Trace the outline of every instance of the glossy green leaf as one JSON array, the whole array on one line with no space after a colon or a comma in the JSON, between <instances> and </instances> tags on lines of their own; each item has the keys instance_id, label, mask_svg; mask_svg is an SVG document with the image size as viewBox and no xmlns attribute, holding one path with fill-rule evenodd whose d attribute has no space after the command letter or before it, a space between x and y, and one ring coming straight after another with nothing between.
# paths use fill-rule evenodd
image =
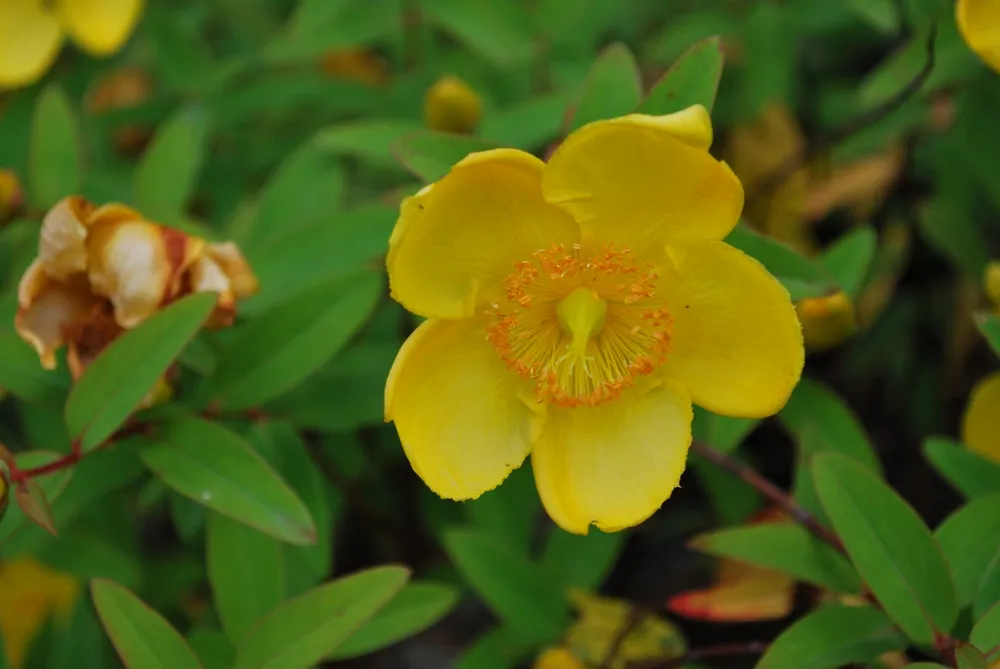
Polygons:
<instances>
[{"instance_id":1,"label":"glossy green leaf","mask_svg":"<svg viewBox=\"0 0 1000 669\"><path fill-rule=\"evenodd\" d=\"M155 443L142 447L140 456L145 464L171 488L208 508L289 543L303 545L314 543L316 536L316 528L307 508L281 478L251 446L238 436L220 425L193 418L179 418L165 424L157 434Z\"/></svg>"},{"instance_id":2,"label":"glossy green leaf","mask_svg":"<svg viewBox=\"0 0 1000 669\"><path fill-rule=\"evenodd\" d=\"M471 49L502 68L525 62L531 58L535 51L535 43L526 9L522 4L501 0L420 0L419 5L431 21L463 42Z\"/></svg>"},{"instance_id":3,"label":"glossy green leaf","mask_svg":"<svg viewBox=\"0 0 1000 669\"><path fill-rule=\"evenodd\" d=\"M980 332L986 339L994 353L1000 357L1000 317L994 314L988 313L980 313L975 315L975 323Z\"/></svg>"},{"instance_id":4,"label":"glossy green leaf","mask_svg":"<svg viewBox=\"0 0 1000 669\"><path fill-rule=\"evenodd\" d=\"M564 588L575 587L590 591L597 590L610 573L624 546L625 536L622 532L608 533L595 530L585 535L572 534L554 526L549 535L541 556L541 566L554 581L559 582Z\"/></svg>"},{"instance_id":5,"label":"glossy green leaf","mask_svg":"<svg viewBox=\"0 0 1000 669\"><path fill-rule=\"evenodd\" d=\"M930 437L924 441L924 452L927 459L940 474L957 490L967 498L972 499L1000 491L1000 465L970 450L961 443L945 437Z\"/></svg>"},{"instance_id":6,"label":"glossy green leaf","mask_svg":"<svg viewBox=\"0 0 1000 669\"><path fill-rule=\"evenodd\" d=\"M994 538L1000 537L1000 491L978 498L962 507L946 519L935 531L935 538L943 551L948 562L955 582L959 606L963 607L971 604L991 569L1000 566L1000 546Z\"/></svg>"},{"instance_id":7,"label":"glossy green leaf","mask_svg":"<svg viewBox=\"0 0 1000 669\"><path fill-rule=\"evenodd\" d=\"M370 569L333 581L287 602L274 611L250 631L238 647L235 669L309 669L335 650L368 622L398 594L409 579L409 572L405 567L385 566Z\"/></svg>"},{"instance_id":8,"label":"glossy green leaf","mask_svg":"<svg viewBox=\"0 0 1000 669\"><path fill-rule=\"evenodd\" d=\"M96 448L127 419L196 333L214 308L217 298L214 293L200 293L183 298L144 321L138 327L126 332L105 349L89 367L73 388L66 404L65 415L70 434L81 441L84 451Z\"/></svg>"},{"instance_id":9,"label":"glossy green leaf","mask_svg":"<svg viewBox=\"0 0 1000 669\"><path fill-rule=\"evenodd\" d=\"M81 149L76 117L65 94L57 86L53 85L46 88L37 99L31 125L29 160L29 181L31 200L35 207L43 211L51 207L63 198L78 193L81 182Z\"/></svg>"},{"instance_id":10,"label":"glossy green leaf","mask_svg":"<svg viewBox=\"0 0 1000 669\"><path fill-rule=\"evenodd\" d=\"M178 111L159 127L153 139L136 168L134 179L135 203L142 214L151 220L171 224L182 218L188 202L196 189L198 176L206 150L208 126L205 112L195 107Z\"/></svg>"},{"instance_id":11,"label":"glossy green leaf","mask_svg":"<svg viewBox=\"0 0 1000 669\"><path fill-rule=\"evenodd\" d=\"M290 390L326 363L348 342L374 310L382 288L381 277L372 272L331 281L305 292L264 314L244 327L222 357L215 378L215 392L221 406L231 409L244 409L260 405Z\"/></svg>"},{"instance_id":12,"label":"glossy green leaf","mask_svg":"<svg viewBox=\"0 0 1000 669\"><path fill-rule=\"evenodd\" d=\"M654 85L638 109L638 112L655 115L674 113L695 104L701 104L711 113L724 66L724 59L721 37L713 36L698 42L685 51L664 75Z\"/></svg>"},{"instance_id":13,"label":"glossy green leaf","mask_svg":"<svg viewBox=\"0 0 1000 669\"><path fill-rule=\"evenodd\" d=\"M541 642L557 639L568 620L568 608L559 583L552 580L543 568L530 562L489 535L469 530L452 530L445 534L444 545L450 557L466 581L501 620L527 637Z\"/></svg>"},{"instance_id":14,"label":"glossy green leaf","mask_svg":"<svg viewBox=\"0 0 1000 669\"><path fill-rule=\"evenodd\" d=\"M969 638L970 642L984 653L992 651L1000 646L1000 603L987 610L976 622ZM998 653L994 652L990 654L992 661L996 659Z\"/></svg>"},{"instance_id":15,"label":"glossy green leaf","mask_svg":"<svg viewBox=\"0 0 1000 669\"><path fill-rule=\"evenodd\" d=\"M335 661L349 659L372 653L425 630L449 613L458 602L458 592L451 586L427 582L413 582L408 584L383 608L354 633L326 659Z\"/></svg>"},{"instance_id":16,"label":"glossy green leaf","mask_svg":"<svg viewBox=\"0 0 1000 669\"><path fill-rule=\"evenodd\" d=\"M812 467L817 491L824 507L856 568L886 612L915 642L933 644L936 632L950 630L958 612L955 587L944 555L929 531L915 511L871 470L844 456L832 453L816 455Z\"/></svg>"},{"instance_id":17,"label":"glossy green leaf","mask_svg":"<svg viewBox=\"0 0 1000 669\"><path fill-rule=\"evenodd\" d=\"M469 154L496 148L496 144L474 137L430 131L423 131L406 135L400 139L393 145L393 153L405 168L426 183L432 183L445 176L453 166Z\"/></svg>"},{"instance_id":18,"label":"glossy green leaf","mask_svg":"<svg viewBox=\"0 0 1000 669\"><path fill-rule=\"evenodd\" d=\"M95 606L102 623L122 661L127 669L199 669L203 666L197 656L183 638L164 618L124 587L111 581L99 579L94 581L91 588Z\"/></svg>"},{"instance_id":19,"label":"glossy green leaf","mask_svg":"<svg viewBox=\"0 0 1000 669\"><path fill-rule=\"evenodd\" d=\"M235 643L239 642L251 627L285 600L285 564L282 544L276 539L218 513L209 513L206 531L206 560L214 607L229 639Z\"/></svg>"},{"instance_id":20,"label":"glossy green leaf","mask_svg":"<svg viewBox=\"0 0 1000 669\"><path fill-rule=\"evenodd\" d=\"M741 222L733 230L724 241L741 250L757 260L786 287L793 300L824 295L834 289L835 285L832 278L820 264L806 258L782 243L757 233Z\"/></svg>"},{"instance_id":21,"label":"glossy green leaf","mask_svg":"<svg viewBox=\"0 0 1000 669\"><path fill-rule=\"evenodd\" d=\"M795 623L781 634L771 645L756 666L757 669L833 669L856 663L870 663L885 652L905 648L908 644L884 613L871 606L854 606L828 605L817 609Z\"/></svg>"},{"instance_id":22,"label":"glossy green leaf","mask_svg":"<svg viewBox=\"0 0 1000 669\"><path fill-rule=\"evenodd\" d=\"M604 49L594 62L584 83L580 98L575 107L567 130L572 131L590 122L622 116L635 110L642 98L641 76L631 51L624 44L616 43Z\"/></svg>"},{"instance_id":23,"label":"glossy green leaf","mask_svg":"<svg viewBox=\"0 0 1000 669\"><path fill-rule=\"evenodd\" d=\"M756 524L721 530L698 536L689 543L692 548L711 555L729 558L763 568L788 574L796 578L836 592L860 594L862 585L858 574L847 560L838 552L828 545L820 541L800 525L788 522Z\"/></svg>"},{"instance_id":24,"label":"glossy green leaf","mask_svg":"<svg viewBox=\"0 0 1000 669\"><path fill-rule=\"evenodd\" d=\"M861 226L842 236L833 244L824 250L821 261L843 292L853 299L857 297L866 280L877 250L877 235L871 226Z\"/></svg>"}]
</instances>

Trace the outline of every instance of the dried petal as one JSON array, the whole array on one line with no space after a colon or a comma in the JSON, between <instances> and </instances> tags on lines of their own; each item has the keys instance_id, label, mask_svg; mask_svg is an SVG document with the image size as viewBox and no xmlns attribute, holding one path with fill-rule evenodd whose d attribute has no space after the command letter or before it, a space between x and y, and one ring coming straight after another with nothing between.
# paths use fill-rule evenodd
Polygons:
<instances>
[{"instance_id":1,"label":"dried petal","mask_svg":"<svg viewBox=\"0 0 1000 669\"><path fill-rule=\"evenodd\" d=\"M43 221L39 246L39 257L49 275L57 279L63 279L72 274L85 271L87 267L87 255L86 240L90 218L95 208L81 196L70 196L62 200L50 209Z\"/></svg>"},{"instance_id":2,"label":"dried petal","mask_svg":"<svg viewBox=\"0 0 1000 669\"><path fill-rule=\"evenodd\" d=\"M54 280L45 273L41 260L35 260L23 276L19 286L19 308L15 320L15 329L22 338L34 347L40 358L42 367L53 370L56 366L55 352L65 344L67 330L84 319L97 302L87 289L86 279L83 274L74 275L64 282Z\"/></svg>"},{"instance_id":3,"label":"dried petal","mask_svg":"<svg viewBox=\"0 0 1000 669\"><path fill-rule=\"evenodd\" d=\"M213 243L207 246L207 255L218 264L229 279L235 299L240 299L251 296L259 290L259 282L239 248L234 242Z\"/></svg>"}]
</instances>

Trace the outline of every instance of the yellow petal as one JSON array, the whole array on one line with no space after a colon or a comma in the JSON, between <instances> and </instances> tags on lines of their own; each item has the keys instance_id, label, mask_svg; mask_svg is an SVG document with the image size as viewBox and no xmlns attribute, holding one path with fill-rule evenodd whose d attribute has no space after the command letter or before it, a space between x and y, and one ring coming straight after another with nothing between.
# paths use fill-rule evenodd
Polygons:
<instances>
[{"instance_id":1,"label":"yellow petal","mask_svg":"<svg viewBox=\"0 0 1000 669\"><path fill-rule=\"evenodd\" d=\"M116 320L123 328L132 328L157 311L166 296L173 275L163 236L158 226L142 220L126 220L102 224L95 224L87 241L90 262L89 278L94 291L110 299L114 307Z\"/></svg>"},{"instance_id":2,"label":"yellow petal","mask_svg":"<svg viewBox=\"0 0 1000 669\"><path fill-rule=\"evenodd\" d=\"M962 422L962 439L971 450L1000 463L1000 371L986 377L973 388Z\"/></svg>"},{"instance_id":3,"label":"yellow petal","mask_svg":"<svg viewBox=\"0 0 1000 669\"><path fill-rule=\"evenodd\" d=\"M86 238L89 219L94 210L93 206L83 198L78 196L70 196L62 200L50 209L43 220L39 246L39 257L49 275L55 278L60 279L86 270L87 260Z\"/></svg>"},{"instance_id":4,"label":"yellow petal","mask_svg":"<svg viewBox=\"0 0 1000 669\"><path fill-rule=\"evenodd\" d=\"M956 18L959 30L969 47L978 54L987 65L996 71L1000 73L1000 0L959 0L956 6Z\"/></svg>"},{"instance_id":5,"label":"yellow petal","mask_svg":"<svg viewBox=\"0 0 1000 669\"><path fill-rule=\"evenodd\" d=\"M80 584L72 576L46 567L29 558L18 558L7 562L0 566L0 627L8 662L12 668L22 667L31 643L41 631L46 622L53 617L65 621L71 613L80 591Z\"/></svg>"},{"instance_id":6,"label":"yellow petal","mask_svg":"<svg viewBox=\"0 0 1000 669\"><path fill-rule=\"evenodd\" d=\"M688 386L693 402L715 413L743 417L763 417L777 412L784 404L800 377L804 361L803 337L794 307L785 288L755 260L723 242L710 242L691 246L680 261L679 274L665 281L669 311L674 320L670 351L663 372Z\"/></svg>"},{"instance_id":7,"label":"yellow petal","mask_svg":"<svg viewBox=\"0 0 1000 669\"><path fill-rule=\"evenodd\" d=\"M36 259L24 274L19 285L19 307L15 319L15 328L18 334L36 350L45 369L54 369L57 365L55 352L64 345L67 330L85 318L94 307L96 300L89 294L84 275L73 276L67 283L54 280L46 274L41 261Z\"/></svg>"},{"instance_id":8,"label":"yellow petal","mask_svg":"<svg viewBox=\"0 0 1000 669\"><path fill-rule=\"evenodd\" d=\"M712 137L706 111L694 109L667 116L655 117L634 114L617 119L592 123L571 134L552 155L545 170L543 187L546 199L570 212L580 225L586 242L624 244L639 253L668 244L683 244L724 238L737 222L743 203L742 186L727 165L714 158L705 150Z\"/></svg>"},{"instance_id":9,"label":"yellow petal","mask_svg":"<svg viewBox=\"0 0 1000 669\"><path fill-rule=\"evenodd\" d=\"M627 390L616 400L594 407L552 408L532 454L532 464L540 496L548 513L557 524L569 533L586 534L591 523L605 531L615 531L641 523L658 509L678 484L691 440L692 407L686 389L667 380Z\"/></svg>"},{"instance_id":10,"label":"yellow petal","mask_svg":"<svg viewBox=\"0 0 1000 669\"><path fill-rule=\"evenodd\" d=\"M522 379L508 369L486 341L484 329L477 321L427 320L409 337L399 352L388 377L385 393L386 420L394 421L405 452L413 469L433 491L442 497L459 500L475 498L499 485L526 458L543 418L543 408L529 399L531 390Z\"/></svg>"},{"instance_id":11,"label":"yellow petal","mask_svg":"<svg viewBox=\"0 0 1000 669\"><path fill-rule=\"evenodd\" d=\"M0 89L26 86L40 79L51 66L59 52L62 42L62 35L55 17L45 7L43 0L0 0L0 85Z\"/></svg>"},{"instance_id":12,"label":"yellow petal","mask_svg":"<svg viewBox=\"0 0 1000 669\"><path fill-rule=\"evenodd\" d=\"M108 56L118 51L132 34L140 18L143 7L143 0L56 0L56 6L59 22L63 29L82 51L96 57Z\"/></svg>"},{"instance_id":13,"label":"yellow petal","mask_svg":"<svg viewBox=\"0 0 1000 669\"><path fill-rule=\"evenodd\" d=\"M256 293L259 289L259 282L239 248L234 242L208 244L205 252L209 258L217 264L228 279L232 289L233 296L237 299L248 297Z\"/></svg>"},{"instance_id":14,"label":"yellow petal","mask_svg":"<svg viewBox=\"0 0 1000 669\"><path fill-rule=\"evenodd\" d=\"M427 317L462 318L472 315L477 305L495 298L502 289L502 280L514 272L516 262L530 259L535 251L560 243L569 245L578 240L578 229L568 215L543 201L541 191L542 164L537 158L517 150L499 149L469 155L455 166L448 175L402 203L400 216L390 239L387 265L392 296L410 311Z\"/></svg>"}]
</instances>

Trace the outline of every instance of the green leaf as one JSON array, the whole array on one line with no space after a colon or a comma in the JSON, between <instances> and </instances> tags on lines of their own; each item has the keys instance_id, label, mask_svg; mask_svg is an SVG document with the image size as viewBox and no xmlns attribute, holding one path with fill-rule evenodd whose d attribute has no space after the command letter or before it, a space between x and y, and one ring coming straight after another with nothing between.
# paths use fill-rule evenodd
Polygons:
<instances>
[{"instance_id":1,"label":"green leaf","mask_svg":"<svg viewBox=\"0 0 1000 669\"><path fill-rule=\"evenodd\" d=\"M124 587L108 580L98 579L93 581L91 589L95 606L102 623L125 666L129 669L200 669L202 665L195 653L176 630L161 616Z\"/></svg>"},{"instance_id":2,"label":"green leaf","mask_svg":"<svg viewBox=\"0 0 1000 669\"><path fill-rule=\"evenodd\" d=\"M702 105L711 113L715 100L724 65L724 57L721 37L713 36L698 42L686 50L651 89L637 111L644 114L661 115L677 112L696 104Z\"/></svg>"},{"instance_id":3,"label":"green leaf","mask_svg":"<svg viewBox=\"0 0 1000 669\"><path fill-rule=\"evenodd\" d=\"M885 652L906 648L907 640L898 633L890 620L880 611L870 606L854 606L828 605L815 610L792 625L773 642L756 666L756 669L832 669L856 663L869 663Z\"/></svg>"},{"instance_id":4,"label":"green leaf","mask_svg":"<svg viewBox=\"0 0 1000 669\"><path fill-rule=\"evenodd\" d=\"M392 147L404 136L421 130L420 124L409 120L374 120L372 121L353 121L328 127L318 132L314 138L315 145L319 148L327 151L334 155L354 158L380 166L396 166L397 162L392 152Z\"/></svg>"},{"instance_id":5,"label":"green leaf","mask_svg":"<svg viewBox=\"0 0 1000 669\"><path fill-rule=\"evenodd\" d=\"M989 609L976 623L971 631L970 642L977 648L986 653L992 650L1000 645L1000 603ZM993 653L992 659L995 660L997 654Z\"/></svg>"},{"instance_id":6,"label":"green leaf","mask_svg":"<svg viewBox=\"0 0 1000 669\"><path fill-rule=\"evenodd\" d=\"M844 293L853 299L857 297L866 280L877 250L877 235L872 227L865 225L857 228L839 238L836 242L825 249L821 258L821 262L834 279Z\"/></svg>"},{"instance_id":7,"label":"green leaf","mask_svg":"<svg viewBox=\"0 0 1000 669\"><path fill-rule=\"evenodd\" d=\"M428 131L422 131L406 135L394 144L393 153L404 167L413 174L427 183L435 182L446 175L455 164L471 153L497 148L495 144L475 137Z\"/></svg>"},{"instance_id":8,"label":"green leaf","mask_svg":"<svg viewBox=\"0 0 1000 669\"><path fill-rule=\"evenodd\" d=\"M208 127L206 114L198 108L187 108L177 112L159 127L151 143L136 168L134 184L136 207L150 220L171 224L182 218L188 202L196 188L198 175L206 148Z\"/></svg>"},{"instance_id":9,"label":"green leaf","mask_svg":"<svg viewBox=\"0 0 1000 669\"><path fill-rule=\"evenodd\" d=\"M250 408L271 400L292 389L326 363L346 344L373 312L382 289L381 277L373 273L365 273L328 282L305 292L255 319L241 330L221 359L216 373L214 390L222 407L235 410Z\"/></svg>"},{"instance_id":10,"label":"green leaf","mask_svg":"<svg viewBox=\"0 0 1000 669\"><path fill-rule=\"evenodd\" d=\"M1000 491L1000 466L987 458L971 451L961 443L942 437L930 437L924 441L924 452L927 459L942 476L957 490L967 498L972 499Z\"/></svg>"},{"instance_id":11,"label":"green leaf","mask_svg":"<svg viewBox=\"0 0 1000 669\"><path fill-rule=\"evenodd\" d=\"M977 327L981 334L985 337L994 353L1000 357L1000 317L989 313L979 313L974 316L974 320Z\"/></svg>"},{"instance_id":12,"label":"green leaf","mask_svg":"<svg viewBox=\"0 0 1000 669\"><path fill-rule=\"evenodd\" d=\"M218 297L213 293L199 293L181 299L147 319L137 327L126 332L109 345L88 368L73 388L66 403L65 416L70 435L82 440L83 450L90 450L101 444L125 421L198 331L215 306Z\"/></svg>"},{"instance_id":13,"label":"green leaf","mask_svg":"<svg viewBox=\"0 0 1000 669\"><path fill-rule=\"evenodd\" d=\"M486 110L478 134L485 140L500 146L505 146L527 150L537 149L556 139L561 131L565 109L577 98L577 91L571 88L565 88L549 93L535 96L515 105L496 110Z\"/></svg>"},{"instance_id":14,"label":"green leaf","mask_svg":"<svg viewBox=\"0 0 1000 669\"><path fill-rule=\"evenodd\" d=\"M770 1L754 4L743 25L743 97L742 104L748 117L755 117L767 104L778 103L794 108L799 36L791 20L791 14L783 7Z\"/></svg>"},{"instance_id":15,"label":"green leaf","mask_svg":"<svg viewBox=\"0 0 1000 669\"><path fill-rule=\"evenodd\" d=\"M696 438L707 443L717 450L729 454L736 450L747 436L761 423L760 419L738 418L714 414L699 408L695 409L696 416L695 420L699 430Z\"/></svg>"},{"instance_id":16,"label":"green leaf","mask_svg":"<svg viewBox=\"0 0 1000 669\"><path fill-rule=\"evenodd\" d=\"M218 614L224 630L231 641L238 643L252 626L279 605L285 598L285 566L282 543L272 537L217 513L209 513L206 531L207 570L212 591L214 608Z\"/></svg>"},{"instance_id":17,"label":"green leaf","mask_svg":"<svg viewBox=\"0 0 1000 669\"><path fill-rule=\"evenodd\" d=\"M980 651L972 646L964 642L958 641L954 651L956 665L957 669L987 669L986 659Z\"/></svg>"},{"instance_id":18,"label":"green leaf","mask_svg":"<svg viewBox=\"0 0 1000 669\"><path fill-rule=\"evenodd\" d=\"M740 222L726 238L725 242L741 250L757 260L785 286L793 300L824 295L835 288L832 278L821 265L806 258L782 243L760 234L752 230L744 224Z\"/></svg>"},{"instance_id":19,"label":"green leaf","mask_svg":"<svg viewBox=\"0 0 1000 669\"><path fill-rule=\"evenodd\" d=\"M448 32L497 66L508 67L528 61L536 53L535 41L531 31L530 21L522 4L503 0L420 0L419 4L430 20Z\"/></svg>"},{"instance_id":20,"label":"green leaf","mask_svg":"<svg viewBox=\"0 0 1000 669\"><path fill-rule=\"evenodd\" d=\"M164 425L156 442L141 449L140 456L145 464L171 488L208 508L284 541L297 545L308 545L316 540L316 527L305 506L280 477L250 445L238 436L220 425L193 418L178 418Z\"/></svg>"},{"instance_id":21,"label":"green leaf","mask_svg":"<svg viewBox=\"0 0 1000 669\"><path fill-rule=\"evenodd\" d=\"M10 556L9 544L11 537L33 526L32 522L18 504L7 507L5 514L0 515L0 544L3 548L5 556ZM50 507L66 488L74 472L72 468L65 468L52 473L32 478L32 482L40 487L40 492ZM59 458L61 454L40 450L34 450L16 455L15 461L18 468L23 471L46 465ZM57 528L62 525L54 523Z\"/></svg>"},{"instance_id":22,"label":"green leaf","mask_svg":"<svg viewBox=\"0 0 1000 669\"><path fill-rule=\"evenodd\" d=\"M425 630L449 613L458 602L458 593L452 586L427 582L414 582L406 585L394 598L326 658L332 661L349 659L372 653Z\"/></svg>"},{"instance_id":23,"label":"green leaf","mask_svg":"<svg viewBox=\"0 0 1000 669\"><path fill-rule=\"evenodd\" d=\"M789 522L770 522L721 530L696 537L689 543L692 548L711 555L729 558L763 568L788 574L796 578L836 592L855 594L861 593L862 584L859 577L849 562L836 550L817 539L803 527Z\"/></svg>"},{"instance_id":24,"label":"green leaf","mask_svg":"<svg viewBox=\"0 0 1000 669\"><path fill-rule=\"evenodd\" d=\"M387 37L393 37L401 28L399 4L392 2L369 2L365 0L303 0L298 6L285 31L265 46L264 58L273 63L296 62L312 62L326 53L347 47L353 47Z\"/></svg>"},{"instance_id":25,"label":"green leaf","mask_svg":"<svg viewBox=\"0 0 1000 669\"><path fill-rule=\"evenodd\" d=\"M1000 491L979 498L967 504L948 517L936 530L935 537L949 564L956 586L958 604L961 608L970 605L981 588L984 579L992 569L1000 565L1000 547L994 539L1000 535Z\"/></svg>"},{"instance_id":26,"label":"green leaf","mask_svg":"<svg viewBox=\"0 0 1000 669\"><path fill-rule=\"evenodd\" d=\"M530 657L537 645L526 639L522 633L509 627L498 627L481 636L467 648L463 652L455 662L453 669L513 669L522 661Z\"/></svg>"},{"instance_id":27,"label":"green leaf","mask_svg":"<svg viewBox=\"0 0 1000 669\"><path fill-rule=\"evenodd\" d=\"M16 486L14 493L15 500L18 506L24 514L25 518L41 527L54 536L58 536L53 519L50 504L42 487L37 481L30 479L23 484Z\"/></svg>"},{"instance_id":28,"label":"green leaf","mask_svg":"<svg viewBox=\"0 0 1000 669\"><path fill-rule=\"evenodd\" d=\"M189 634L188 642L195 651L203 663L206 669L231 669L235 660L235 647L222 631L214 629L199 629Z\"/></svg>"},{"instance_id":29,"label":"green leaf","mask_svg":"<svg viewBox=\"0 0 1000 669\"><path fill-rule=\"evenodd\" d=\"M957 202L943 194L921 207L917 218L920 233L930 245L947 257L958 270L975 279L981 278L989 260L988 245L982 231L970 214L964 202Z\"/></svg>"},{"instance_id":30,"label":"green leaf","mask_svg":"<svg viewBox=\"0 0 1000 669\"><path fill-rule=\"evenodd\" d=\"M856 14L881 32L891 36L898 33L900 20L898 3L893 0L848 0L848 5Z\"/></svg>"},{"instance_id":31,"label":"green leaf","mask_svg":"<svg viewBox=\"0 0 1000 669\"><path fill-rule=\"evenodd\" d=\"M620 532L610 533L594 530L585 535L570 534L558 527L553 527L546 542L541 558L541 565L551 579L560 584L563 588L576 587L591 591L597 590L610 573L623 548L626 535Z\"/></svg>"},{"instance_id":32,"label":"green leaf","mask_svg":"<svg viewBox=\"0 0 1000 669\"><path fill-rule=\"evenodd\" d=\"M452 530L445 533L444 543L446 551L466 581L501 620L527 637L540 642L554 640L562 633L568 621L568 609L560 585L552 580L543 568L532 563L489 535L469 530Z\"/></svg>"},{"instance_id":33,"label":"green leaf","mask_svg":"<svg viewBox=\"0 0 1000 669\"><path fill-rule=\"evenodd\" d=\"M958 614L955 587L942 551L916 512L874 473L856 462L839 454L825 453L814 457L813 474L820 499L853 563L887 613L917 643L932 644L937 631L949 631Z\"/></svg>"},{"instance_id":34,"label":"green leaf","mask_svg":"<svg viewBox=\"0 0 1000 669\"><path fill-rule=\"evenodd\" d=\"M604 49L595 61L584 83L580 98L574 109L567 131L572 131L590 122L618 117L634 111L642 99L642 89L641 76L631 51L624 44L616 43Z\"/></svg>"},{"instance_id":35,"label":"green leaf","mask_svg":"<svg viewBox=\"0 0 1000 669\"><path fill-rule=\"evenodd\" d=\"M481 531L501 541L509 548L523 555L529 555L536 529L536 520L541 507L532 472L530 467L522 467L510 473L503 485L485 493L477 499L465 502L464 506L472 523Z\"/></svg>"},{"instance_id":36,"label":"green leaf","mask_svg":"<svg viewBox=\"0 0 1000 669\"><path fill-rule=\"evenodd\" d=\"M398 594L409 579L409 570L398 566L383 566L356 573L329 583L287 602L274 611L252 630L238 647L235 669L309 669L344 643Z\"/></svg>"},{"instance_id":37,"label":"green leaf","mask_svg":"<svg viewBox=\"0 0 1000 669\"><path fill-rule=\"evenodd\" d=\"M47 210L63 198L79 191L82 178L81 150L79 134L75 115L64 93L56 85L50 85L39 96L36 103L31 125L29 160L29 183L32 204L39 210Z\"/></svg>"},{"instance_id":38,"label":"green leaf","mask_svg":"<svg viewBox=\"0 0 1000 669\"><path fill-rule=\"evenodd\" d=\"M30 403L54 405L63 403L71 384L65 370L52 371L44 370L35 351L12 330L0 330L0 386L13 395Z\"/></svg>"}]
</instances>

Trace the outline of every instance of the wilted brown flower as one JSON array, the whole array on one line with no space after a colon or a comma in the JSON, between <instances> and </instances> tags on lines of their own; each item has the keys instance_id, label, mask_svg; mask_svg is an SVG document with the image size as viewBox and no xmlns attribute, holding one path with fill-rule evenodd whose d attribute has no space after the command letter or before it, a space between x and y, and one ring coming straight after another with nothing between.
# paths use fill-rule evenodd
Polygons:
<instances>
[{"instance_id":1,"label":"wilted brown flower","mask_svg":"<svg viewBox=\"0 0 1000 669\"><path fill-rule=\"evenodd\" d=\"M89 89L85 101L86 108L91 114L100 115L115 111L136 107L149 100L153 92L153 86L150 76L140 67L123 67L109 72L100 77ZM129 123L117 127L113 133L115 144L120 151L136 151L142 148L153 134L153 126Z\"/></svg>"},{"instance_id":2,"label":"wilted brown flower","mask_svg":"<svg viewBox=\"0 0 1000 669\"><path fill-rule=\"evenodd\" d=\"M257 291L258 282L236 245L231 242L216 244L145 219L139 212L118 203L96 207L78 195L65 198L48 211L42 224L38 255L21 279L15 327L20 336L37 350L43 367L50 370L56 366L55 351L66 345L68 366L76 379L93 359L124 330L131 329L174 300L192 292L213 291L219 294L217 306L207 325L218 328L232 323L236 301Z\"/></svg>"}]
</instances>

